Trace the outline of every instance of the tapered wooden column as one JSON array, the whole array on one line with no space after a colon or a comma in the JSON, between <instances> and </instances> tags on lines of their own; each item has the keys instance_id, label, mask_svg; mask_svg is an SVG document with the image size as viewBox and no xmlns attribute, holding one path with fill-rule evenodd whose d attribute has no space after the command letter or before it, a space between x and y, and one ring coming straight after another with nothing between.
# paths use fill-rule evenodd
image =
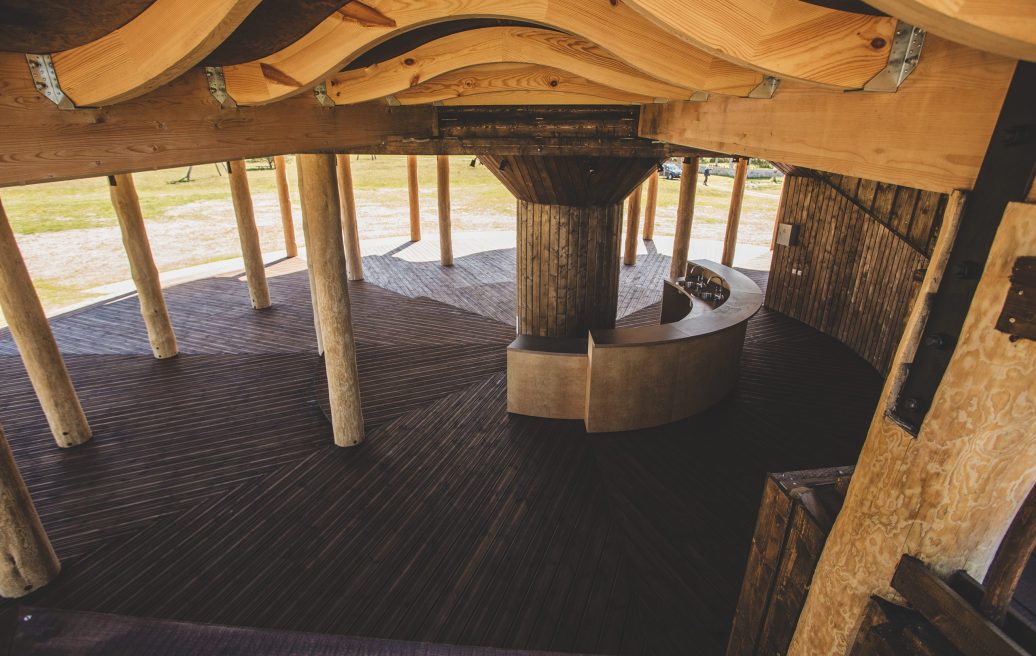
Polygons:
<instances>
[{"instance_id":1,"label":"tapered wooden column","mask_svg":"<svg viewBox=\"0 0 1036 656\"><path fill-rule=\"evenodd\" d=\"M417 159L414 155L407 156L407 169L409 200L410 222L410 237L411 241L420 241L421 237L420 214L419 187L418 182Z\"/></svg>"},{"instance_id":2,"label":"tapered wooden column","mask_svg":"<svg viewBox=\"0 0 1036 656\"><path fill-rule=\"evenodd\" d=\"M736 247L737 236L749 163L749 157L740 157L737 162L728 214L728 218L721 262L725 266L733 266L734 255Z\"/></svg>"},{"instance_id":3,"label":"tapered wooden column","mask_svg":"<svg viewBox=\"0 0 1036 656\"><path fill-rule=\"evenodd\" d=\"M363 274L362 259L359 236L350 160L348 154L338 154L336 158L339 195L341 208L341 219L349 280L363 280Z\"/></svg>"},{"instance_id":4,"label":"tapered wooden column","mask_svg":"<svg viewBox=\"0 0 1036 656\"><path fill-rule=\"evenodd\" d=\"M335 444L343 447L357 444L363 441L363 423L347 277L347 264L342 239L340 202L335 179L335 159L333 155L314 154L297 156L307 239L307 254L319 318L319 329L323 339L325 365L328 382L332 426Z\"/></svg>"},{"instance_id":5,"label":"tapered wooden column","mask_svg":"<svg viewBox=\"0 0 1036 656\"><path fill-rule=\"evenodd\" d=\"M324 350L319 317L319 313L318 300L316 295L314 279L312 268L312 260L308 250L308 246L311 242L308 226L309 224L306 219L307 213L307 209L305 205L300 203L302 215L302 225L304 241L307 246L307 272L313 319L313 323L318 354L323 355ZM297 167L297 174L300 190L302 185L302 172L300 167Z\"/></svg>"},{"instance_id":6,"label":"tapered wooden column","mask_svg":"<svg viewBox=\"0 0 1036 656\"><path fill-rule=\"evenodd\" d=\"M258 230L255 223L254 211L247 178L246 164L242 159L228 162L228 170L234 207L249 293L253 308L258 310L270 307L271 302L266 277Z\"/></svg>"},{"instance_id":7,"label":"tapered wooden column","mask_svg":"<svg viewBox=\"0 0 1036 656\"><path fill-rule=\"evenodd\" d=\"M154 261L132 176L128 174L110 176L109 183L110 196L120 227L124 246L129 262L131 273L138 295L141 313L146 327L154 357L160 359L173 357L178 354L177 343L163 295L158 269Z\"/></svg>"},{"instance_id":8,"label":"tapered wooden column","mask_svg":"<svg viewBox=\"0 0 1036 656\"><path fill-rule=\"evenodd\" d=\"M685 275L689 251L691 231L693 219L699 160L697 156L684 158L682 167L678 205L670 277L674 279Z\"/></svg>"},{"instance_id":9,"label":"tapered wooden column","mask_svg":"<svg viewBox=\"0 0 1036 656\"><path fill-rule=\"evenodd\" d=\"M643 184L639 184L632 192L629 197L627 215L627 226L623 260L625 265L634 265L636 262L637 242L639 231L641 193Z\"/></svg>"},{"instance_id":10,"label":"tapered wooden column","mask_svg":"<svg viewBox=\"0 0 1036 656\"><path fill-rule=\"evenodd\" d=\"M76 394L15 239L14 234L2 205L0 203L0 306L57 444L62 447L74 446L90 440L91 430Z\"/></svg>"},{"instance_id":11,"label":"tapered wooden column","mask_svg":"<svg viewBox=\"0 0 1036 656\"><path fill-rule=\"evenodd\" d=\"M4 565L0 569L0 595L6 598L19 598L45 585L55 578L60 571L60 564L41 523L26 486L17 468L14 458L3 431L0 426L0 547L5 557Z\"/></svg>"},{"instance_id":12,"label":"tapered wooden column","mask_svg":"<svg viewBox=\"0 0 1036 656\"><path fill-rule=\"evenodd\" d=\"M286 256L291 257L296 257L298 253L297 245L294 231L294 227L289 189L287 180L285 160L283 156L274 156L275 173L285 246Z\"/></svg>"},{"instance_id":13,"label":"tapered wooden column","mask_svg":"<svg viewBox=\"0 0 1036 656\"><path fill-rule=\"evenodd\" d=\"M647 188L645 204L644 220L643 239L647 241L652 241L655 224L655 218L656 212L659 174L656 172L649 176L647 183Z\"/></svg>"},{"instance_id":14,"label":"tapered wooden column","mask_svg":"<svg viewBox=\"0 0 1036 656\"><path fill-rule=\"evenodd\" d=\"M438 156L436 162L437 168L438 212L441 265L446 266L453 266L452 236L450 208L449 156Z\"/></svg>"}]
</instances>

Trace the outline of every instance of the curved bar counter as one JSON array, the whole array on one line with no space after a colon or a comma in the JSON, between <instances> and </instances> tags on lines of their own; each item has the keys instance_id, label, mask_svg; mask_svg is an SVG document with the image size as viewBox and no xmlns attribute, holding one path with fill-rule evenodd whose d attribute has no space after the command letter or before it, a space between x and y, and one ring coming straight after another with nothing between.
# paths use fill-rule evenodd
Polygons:
<instances>
[{"instance_id":1,"label":"curved bar counter","mask_svg":"<svg viewBox=\"0 0 1036 656\"><path fill-rule=\"evenodd\" d=\"M508 348L508 410L513 413L552 418L583 419L588 432L610 432L652 427L689 417L715 404L727 394L736 382L747 322L760 308L764 295L754 282L735 270L710 261L691 261L692 275L701 274L723 288L721 300L707 300L672 281L665 280L660 325L590 331L589 338L518 337Z\"/></svg>"}]
</instances>

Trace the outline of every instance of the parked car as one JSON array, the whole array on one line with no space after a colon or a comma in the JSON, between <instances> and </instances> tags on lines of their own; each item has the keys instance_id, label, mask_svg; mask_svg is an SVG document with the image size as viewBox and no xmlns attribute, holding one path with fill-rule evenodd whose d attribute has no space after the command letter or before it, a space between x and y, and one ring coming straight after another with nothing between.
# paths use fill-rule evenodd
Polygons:
<instances>
[{"instance_id":1,"label":"parked car","mask_svg":"<svg viewBox=\"0 0 1036 656\"><path fill-rule=\"evenodd\" d=\"M661 168L661 175L666 179L680 179L682 170L679 164L672 162L665 162Z\"/></svg>"}]
</instances>

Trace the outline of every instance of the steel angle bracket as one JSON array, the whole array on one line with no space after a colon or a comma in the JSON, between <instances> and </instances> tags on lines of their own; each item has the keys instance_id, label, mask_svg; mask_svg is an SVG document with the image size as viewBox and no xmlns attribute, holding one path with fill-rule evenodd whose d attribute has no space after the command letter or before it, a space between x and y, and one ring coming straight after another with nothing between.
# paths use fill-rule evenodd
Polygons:
<instances>
[{"instance_id":1,"label":"steel angle bracket","mask_svg":"<svg viewBox=\"0 0 1036 656\"><path fill-rule=\"evenodd\" d=\"M327 94L326 84L325 82L321 82L314 87L314 94L319 104L324 107L328 108L332 108L336 106L336 104L332 98Z\"/></svg>"},{"instance_id":2,"label":"steel angle bracket","mask_svg":"<svg viewBox=\"0 0 1036 656\"><path fill-rule=\"evenodd\" d=\"M708 100L711 94L707 91L703 91L699 90L694 92L689 99L690 102L704 102Z\"/></svg>"},{"instance_id":3,"label":"steel angle bracket","mask_svg":"<svg viewBox=\"0 0 1036 656\"><path fill-rule=\"evenodd\" d=\"M30 72L37 90L56 105L60 110L73 110L77 107L68 96L61 89L50 54L26 54Z\"/></svg>"},{"instance_id":4,"label":"steel angle bracket","mask_svg":"<svg viewBox=\"0 0 1036 656\"><path fill-rule=\"evenodd\" d=\"M756 98L767 99L772 98L780 83L780 79L772 76L768 76L763 78L762 82L749 92L747 97L752 98Z\"/></svg>"},{"instance_id":5,"label":"steel angle bracket","mask_svg":"<svg viewBox=\"0 0 1036 656\"><path fill-rule=\"evenodd\" d=\"M925 30L900 21L897 23L890 50L887 66L864 85L863 90L870 92L895 92L917 66L925 37Z\"/></svg>"},{"instance_id":6,"label":"steel angle bracket","mask_svg":"<svg viewBox=\"0 0 1036 656\"><path fill-rule=\"evenodd\" d=\"M222 66L209 66L205 68L209 92L222 107L227 109L236 108L237 104L228 93Z\"/></svg>"}]
</instances>

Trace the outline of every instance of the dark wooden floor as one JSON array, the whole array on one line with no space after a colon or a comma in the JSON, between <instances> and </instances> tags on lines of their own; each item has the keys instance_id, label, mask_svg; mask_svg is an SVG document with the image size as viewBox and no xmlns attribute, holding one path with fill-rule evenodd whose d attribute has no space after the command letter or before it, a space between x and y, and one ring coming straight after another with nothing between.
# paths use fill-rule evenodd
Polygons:
<instances>
[{"instance_id":1,"label":"dark wooden floor","mask_svg":"<svg viewBox=\"0 0 1036 656\"><path fill-rule=\"evenodd\" d=\"M369 282L350 283L368 441L353 449L335 448L321 406L326 384L314 346L306 273L292 260L270 268L274 309L255 313L239 277L213 278L173 287L166 293L183 354L169 362L152 360L133 296L54 319L54 329L96 434L92 443L66 451L55 447L8 335L0 332L0 419L65 569L57 581L24 601L37 606L234 625L443 643L597 653L720 654L732 617L765 472L854 463L879 392L879 376L845 347L798 322L764 310L750 322L740 382L730 398L706 414L660 429L589 437L579 423L510 416L505 411L504 362L514 326L496 319L513 307L513 284L466 274L461 308L449 304L449 283L434 263L408 265L395 292ZM656 320L659 289L639 278L622 289L626 325ZM498 252L459 258L457 271L497 270L512 253ZM368 258L369 278L383 282L392 266L391 258ZM638 263L643 272L668 270L667 258L653 253ZM403 283L438 281L435 301Z\"/></svg>"}]
</instances>

